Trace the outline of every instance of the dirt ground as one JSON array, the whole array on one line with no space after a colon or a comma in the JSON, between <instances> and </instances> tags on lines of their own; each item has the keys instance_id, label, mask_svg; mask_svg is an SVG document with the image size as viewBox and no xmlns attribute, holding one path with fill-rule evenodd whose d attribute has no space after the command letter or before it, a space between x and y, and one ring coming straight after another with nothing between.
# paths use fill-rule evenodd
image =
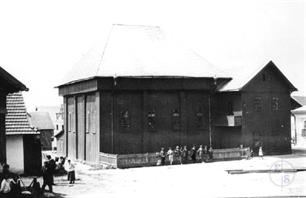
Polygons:
<instances>
[{"instance_id":1,"label":"dirt ground","mask_svg":"<svg viewBox=\"0 0 306 198\"><path fill-rule=\"evenodd\" d=\"M257 157L247 160L228 161L180 165L138 168L124 169L108 169L96 170L89 166L80 163L76 164L76 172L77 182L73 185L69 185L66 176L55 177L55 182L54 191L57 197L73 198L128 197L170 197L234 197L254 197L275 196L279 197L298 196L306 196L306 171L292 172L271 172L275 167L290 170L306 168L306 150L297 150L293 155L271 156L267 156L262 159ZM241 170L254 171L254 173L236 174L229 174L226 170L234 170ZM31 178L22 178L26 185L30 183ZM41 177L39 179L42 184Z\"/></svg>"}]
</instances>

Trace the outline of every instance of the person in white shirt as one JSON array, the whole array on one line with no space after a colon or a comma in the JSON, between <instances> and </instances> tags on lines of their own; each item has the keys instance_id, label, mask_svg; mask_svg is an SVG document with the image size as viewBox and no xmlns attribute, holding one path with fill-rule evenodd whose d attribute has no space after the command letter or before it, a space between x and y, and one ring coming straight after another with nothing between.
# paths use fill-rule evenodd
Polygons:
<instances>
[{"instance_id":1,"label":"person in white shirt","mask_svg":"<svg viewBox=\"0 0 306 198\"><path fill-rule=\"evenodd\" d=\"M173 164L174 154L173 150L172 150L170 146L169 149L167 152L167 154L169 158L170 165L172 165Z\"/></svg>"},{"instance_id":2,"label":"person in white shirt","mask_svg":"<svg viewBox=\"0 0 306 198\"><path fill-rule=\"evenodd\" d=\"M75 167L71 162L71 160L68 160L67 162L66 169L67 173L68 171L68 178L69 184L74 184L75 182Z\"/></svg>"},{"instance_id":3,"label":"person in white shirt","mask_svg":"<svg viewBox=\"0 0 306 198\"><path fill-rule=\"evenodd\" d=\"M6 198L8 198L11 190L10 183L9 178L8 180L8 175L5 174L3 179L1 183L0 193L1 197Z\"/></svg>"}]
</instances>

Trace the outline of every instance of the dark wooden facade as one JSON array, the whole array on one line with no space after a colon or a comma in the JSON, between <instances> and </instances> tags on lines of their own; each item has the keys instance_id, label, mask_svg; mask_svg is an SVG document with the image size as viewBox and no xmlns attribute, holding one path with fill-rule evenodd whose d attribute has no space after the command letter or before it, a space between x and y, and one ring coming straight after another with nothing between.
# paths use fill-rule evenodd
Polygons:
<instances>
[{"instance_id":1,"label":"dark wooden facade","mask_svg":"<svg viewBox=\"0 0 306 198\"><path fill-rule=\"evenodd\" d=\"M162 77L98 77L59 86L59 94L64 96L65 116L65 131L64 140L65 144L63 151L69 157L96 163L99 159L99 152L116 154L143 153L159 151L161 147L173 147L177 145L210 145L214 148L229 148L238 147L242 144L256 149L260 145L264 147L266 153L291 153L290 140L290 93L296 90L271 61L258 74L254 76L242 87L235 91L219 91L220 87L231 80L227 78L196 78ZM229 125L229 119L233 119L233 123Z\"/></svg>"},{"instance_id":2,"label":"dark wooden facade","mask_svg":"<svg viewBox=\"0 0 306 198\"><path fill-rule=\"evenodd\" d=\"M253 148L255 153L257 153L258 147L262 146L266 154L278 154L291 153L290 110L291 110L290 93L296 89L292 85L271 61L270 63L259 72L242 87L239 91L231 92L222 92L216 93L215 98L213 111L215 116L214 125L214 144L216 148L232 147L236 147L241 144ZM226 121L226 116L234 116L234 124L230 126ZM237 112L237 116L233 115Z\"/></svg>"}]
</instances>

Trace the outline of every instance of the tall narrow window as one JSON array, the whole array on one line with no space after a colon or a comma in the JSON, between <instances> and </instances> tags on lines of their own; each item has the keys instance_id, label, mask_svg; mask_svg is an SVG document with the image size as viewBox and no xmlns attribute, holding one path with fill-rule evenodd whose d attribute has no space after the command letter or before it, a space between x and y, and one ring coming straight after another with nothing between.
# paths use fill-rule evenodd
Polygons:
<instances>
[{"instance_id":1,"label":"tall narrow window","mask_svg":"<svg viewBox=\"0 0 306 198\"><path fill-rule=\"evenodd\" d=\"M229 101L227 107L227 115L233 115L233 102L231 101Z\"/></svg>"},{"instance_id":2,"label":"tall narrow window","mask_svg":"<svg viewBox=\"0 0 306 198\"><path fill-rule=\"evenodd\" d=\"M156 117L156 114L154 110L150 111L149 111L147 115L147 123L148 131L156 131L156 119L155 121Z\"/></svg>"},{"instance_id":3,"label":"tall narrow window","mask_svg":"<svg viewBox=\"0 0 306 198\"><path fill-rule=\"evenodd\" d=\"M200 129L203 128L204 124L203 123L203 112L201 107L199 107L196 113L196 128Z\"/></svg>"},{"instance_id":4,"label":"tall narrow window","mask_svg":"<svg viewBox=\"0 0 306 198\"><path fill-rule=\"evenodd\" d=\"M175 108L172 112L172 127L173 131L179 131L180 129L180 114L178 110L176 109Z\"/></svg>"},{"instance_id":5,"label":"tall narrow window","mask_svg":"<svg viewBox=\"0 0 306 198\"><path fill-rule=\"evenodd\" d=\"M261 112L263 107L262 106L262 98L260 97L255 97L254 102L253 106L254 104L254 111L257 112Z\"/></svg>"},{"instance_id":6,"label":"tall narrow window","mask_svg":"<svg viewBox=\"0 0 306 198\"><path fill-rule=\"evenodd\" d=\"M129 112L127 109L125 110L120 111L120 117L119 121L120 127L127 129L130 128L130 117Z\"/></svg>"},{"instance_id":7,"label":"tall narrow window","mask_svg":"<svg viewBox=\"0 0 306 198\"><path fill-rule=\"evenodd\" d=\"M277 97L272 97L271 104L272 111L278 111L280 109L280 105L279 98Z\"/></svg>"}]
</instances>

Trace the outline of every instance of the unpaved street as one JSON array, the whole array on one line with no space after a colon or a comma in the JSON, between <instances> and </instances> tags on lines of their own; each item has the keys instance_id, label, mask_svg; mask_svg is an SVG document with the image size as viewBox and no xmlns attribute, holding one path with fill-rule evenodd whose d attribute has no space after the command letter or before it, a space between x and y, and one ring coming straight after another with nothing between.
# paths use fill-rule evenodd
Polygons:
<instances>
[{"instance_id":1,"label":"unpaved street","mask_svg":"<svg viewBox=\"0 0 306 198\"><path fill-rule=\"evenodd\" d=\"M306 196L306 171L291 173L259 173L237 174L228 174L226 170L234 169L253 170L266 170L273 169L273 164L278 163L281 159L286 164L290 164L294 168L305 168L306 164L306 154L300 152L294 155L274 156L264 157L264 159L256 158L245 160L192 164L157 167L151 167L127 169L115 169L93 170L91 167L81 164L76 165L78 179L74 185L67 185L66 176L56 178L56 185L53 192L58 193L58 197L85 198L91 197L95 198L106 197L169 197L228 197L263 196L295 196L302 195Z\"/></svg>"}]
</instances>

